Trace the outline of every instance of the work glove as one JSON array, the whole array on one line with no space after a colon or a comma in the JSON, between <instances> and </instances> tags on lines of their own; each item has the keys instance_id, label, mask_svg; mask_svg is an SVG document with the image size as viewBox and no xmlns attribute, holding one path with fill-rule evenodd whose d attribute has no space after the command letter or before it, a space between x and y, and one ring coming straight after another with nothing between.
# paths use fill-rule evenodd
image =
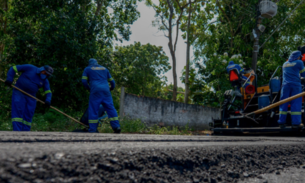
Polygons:
<instances>
[{"instance_id":1,"label":"work glove","mask_svg":"<svg viewBox=\"0 0 305 183\"><path fill-rule=\"evenodd\" d=\"M47 101L45 101L45 109L49 109L51 104L51 102Z\"/></svg>"},{"instance_id":2,"label":"work glove","mask_svg":"<svg viewBox=\"0 0 305 183\"><path fill-rule=\"evenodd\" d=\"M10 88L12 84L12 82L8 80L7 80L5 81L5 85L9 86Z\"/></svg>"}]
</instances>

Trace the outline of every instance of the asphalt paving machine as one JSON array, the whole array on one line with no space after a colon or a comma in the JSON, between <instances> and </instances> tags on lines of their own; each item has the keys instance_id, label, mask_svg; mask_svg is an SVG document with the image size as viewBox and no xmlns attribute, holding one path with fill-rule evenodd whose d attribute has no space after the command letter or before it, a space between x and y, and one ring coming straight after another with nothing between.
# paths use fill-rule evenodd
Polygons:
<instances>
[{"instance_id":1,"label":"asphalt paving machine","mask_svg":"<svg viewBox=\"0 0 305 183\"><path fill-rule=\"evenodd\" d=\"M251 134L290 134L295 135L304 134L304 128L294 129L291 128L291 124L290 107L288 107L287 124L286 128L280 128L277 122L279 118L279 106L275 106L283 101L280 101L281 83L282 79L281 76L276 76L276 74L280 75L282 68L279 66L274 72L271 77L268 84L261 86L257 86L257 76L251 69L243 75L247 77L246 82L242 81L241 77L239 78L239 82L244 83L251 82L245 89L243 84L241 88L242 97L232 96L233 90L227 90L224 94L225 99L221 109L221 119L214 120L210 125L215 135L219 134L228 135L232 134L236 135ZM304 98L303 96L302 109L302 122L305 122L304 107ZM305 79L301 77L302 87L305 83ZM264 111L257 114L255 114L257 110ZM303 86L303 92L305 91Z\"/></svg>"}]
</instances>

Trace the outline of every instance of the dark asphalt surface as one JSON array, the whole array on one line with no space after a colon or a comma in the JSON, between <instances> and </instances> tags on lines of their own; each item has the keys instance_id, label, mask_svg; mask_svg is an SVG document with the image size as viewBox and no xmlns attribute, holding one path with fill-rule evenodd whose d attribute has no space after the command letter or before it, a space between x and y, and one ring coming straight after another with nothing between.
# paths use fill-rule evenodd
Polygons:
<instances>
[{"instance_id":1,"label":"dark asphalt surface","mask_svg":"<svg viewBox=\"0 0 305 183\"><path fill-rule=\"evenodd\" d=\"M237 182L272 182L272 180L289 180L305 182L302 175L305 169L300 168L305 162L305 138L299 137L259 137L191 136L147 135L119 134L58 133L48 132L0 132L0 182L129 182ZM290 177L293 172L294 177ZM284 178L277 179L281 176Z\"/></svg>"}]
</instances>

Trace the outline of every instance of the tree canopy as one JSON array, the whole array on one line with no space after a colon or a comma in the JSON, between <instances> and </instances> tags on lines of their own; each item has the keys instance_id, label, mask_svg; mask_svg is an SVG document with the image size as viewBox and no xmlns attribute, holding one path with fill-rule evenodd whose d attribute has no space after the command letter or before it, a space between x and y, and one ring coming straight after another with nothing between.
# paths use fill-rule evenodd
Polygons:
<instances>
[{"instance_id":1,"label":"tree canopy","mask_svg":"<svg viewBox=\"0 0 305 183\"><path fill-rule=\"evenodd\" d=\"M88 0L36 0L30 1L12 0L10 10L7 14L8 24L7 32L8 36L5 40L5 61L1 63L9 66L17 64L32 64L38 66L49 65L53 67L55 71L54 76L50 78L51 88L54 96L52 102L56 106L76 109L84 106L88 101L83 99L86 92L81 85L81 77L83 70L87 65L90 58L95 58L99 61L104 61L106 68L108 63L110 63L111 48L114 40L128 40L131 33L130 26L139 17L139 13L137 9L136 0L125 1L125 0L92 1Z\"/></svg>"},{"instance_id":2,"label":"tree canopy","mask_svg":"<svg viewBox=\"0 0 305 183\"><path fill-rule=\"evenodd\" d=\"M210 91L215 94L214 106L220 106L222 99L222 93L226 90L231 88L225 69L230 59L242 65L242 67L251 67L253 46L253 36L252 32L256 25L256 16L257 18L256 7L258 1L254 0L245 1L229 0L213 0L205 5L198 15L194 17L192 21L195 22L194 30L197 34L194 44L195 63L194 66L199 70L196 76L199 85L210 86L214 90ZM261 35L259 44L262 45L266 40L266 44L259 50L257 75L259 85L267 84L272 74L275 70L277 66L281 66L285 62L292 51L297 50L297 47L304 44L304 27L302 23L305 17L303 17L305 4L301 5L281 26L272 36L268 41L267 39L275 30L295 7L299 4L300 1L293 1L283 0L276 3L278 6L278 11L275 17L269 19L263 18L262 23L266 28ZM200 22L208 22L205 24L200 24Z\"/></svg>"},{"instance_id":3,"label":"tree canopy","mask_svg":"<svg viewBox=\"0 0 305 183\"><path fill-rule=\"evenodd\" d=\"M113 76L118 84L127 88L127 92L140 95L151 96L156 96L157 93L166 82L166 77L161 75L171 69L168 59L162 47L155 46L150 44L143 45L139 42L135 42L134 44L126 46L120 47L118 46L115 48L113 62L115 72Z\"/></svg>"}]
</instances>

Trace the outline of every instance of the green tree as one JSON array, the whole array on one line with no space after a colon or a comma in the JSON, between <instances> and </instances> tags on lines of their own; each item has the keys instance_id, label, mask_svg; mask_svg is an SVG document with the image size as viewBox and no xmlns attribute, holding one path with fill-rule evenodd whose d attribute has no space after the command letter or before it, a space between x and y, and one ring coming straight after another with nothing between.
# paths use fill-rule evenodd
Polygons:
<instances>
[{"instance_id":1,"label":"green tree","mask_svg":"<svg viewBox=\"0 0 305 183\"><path fill-rule=\"evenodd\" d=\"M112 74L115 80L118 85L126 87L127 92L139 95L155 97L165 83L166 82L166 78L163 74L171 69L168 59L162 47L149 44L143 45L139 42L134 42L136 43L126 46L121 46L123 47L116 46L114 53L113 63L114 63L112 67L115 72Z\"/></svg>"},{"instance_id":2,"label":"green tree","mask_svg":"<svg viewBox=\"0 0 305 183\"><path fill-rule=\"evenodd\" d=\"M187 10L188 14L187 16L183 16L181 20L181 25L180 30L185 33L181 36L186 40L187 45L186 56L187 54L186 61L186 65L184 73L185 75L184 79L185 87L185 101L183 102L187 103L189 99L189 94L193 92L189 90L191 89L190 88L191 82L189 77L193 77L190 72L194 68L190 68L191 61L190 56L190 48L194 43L200 34L202 27L207 27L209 18L213 18L214 14L208 12L214 11L212 10L210 5L206 6L204 1L200 1L202 2L192 4L190 0L189 1L189 7Z\"/></svg>"},{"instance_id":3,"label":"green tree","mask_svg":"<svg viewBox=\"0 0 305 183\"><path fill-rule=\"evenodd\" d=\"M214 0L205 5L206 11L201 11L202 14L193 20L198 25L202 20L202 16L207 17L207 22L204 26L197 26L196 31L200 32L194 44L194 53L196 60L201 63L197 65L198 73L198 77L201 77L202 82L208 86L212 87L214 93L217 101L221 104L223 91L230 88L230 84L225 69L231 58L245 67L251 67L253 46L253 36L252 32L256 24L256 10L257 0L242 1L232 0ZM278 65L281 66L287 59L289 55L292 51L296 50L298 46L303 44L305 32L301 26L305 18L303 15L305 6L303 3L290 18L288 18L259 51L257 64L258 68L256 72L259 86L263 84L268 84L270 77ZM264 43L271 34L281 23L300 1L294 1L282 0L277 3L278 7L278 12L276 16L270 19L263 19L261 23L267 27L260 37L260 45ZM212 13L214 17L207 16ZM229 56L223 56L224 52ZM240 56L232 56L236 54Z\"/></svg>"},{"instance_id":4,"label":"green tree","mask_svg":"<svg viewBox=\"0 0 305 183\"><path fill-rule=\"evenodd\" d=\"M139 16L137 9L136 0L124 1L126 0L110 0L106 1L98 0L94 1L86 0L35 0L31 1L13 0L9 18L8 32L11 39L6 39L7 55L6 61L11 65L16 64L24 64L28 63L38 66L42 66L47 64L53 67L55 71L54 76L50 80L53 97L52 103L56 106L76 110L86 105L88 98L88 94L83 88L81 82L81 77L83 70L87 65L89 59L93 57L100 61L102 60L105 66L111 62L111 48L114 40L128 40L131 33L129 25L133 23Z\"/></svg>"},{"instance_id":5,"label":"green tree","mask_svg":"<svg viewBox=\"0 0 305 183\"><path fill-rule=\"evenodd\" d=\"M173 96L172 100L176 101L177 99L177 86L176 55L176 49L181 22L182 18L185 16L187 8L190 4L193 4L199 2L199 0L198 1L194 0L195 1L179 0L159 0L159 4L158 5L153 3L152 0L146 0L146 4L149 6L153 7L156 12L155 16L157 20L153 21L153 26L158 26L160 31L164 31L165 37L169 40L168 45L170 52L171 55L173 68L172 67L173 73Z\"/></svg>"}]
</instances>

